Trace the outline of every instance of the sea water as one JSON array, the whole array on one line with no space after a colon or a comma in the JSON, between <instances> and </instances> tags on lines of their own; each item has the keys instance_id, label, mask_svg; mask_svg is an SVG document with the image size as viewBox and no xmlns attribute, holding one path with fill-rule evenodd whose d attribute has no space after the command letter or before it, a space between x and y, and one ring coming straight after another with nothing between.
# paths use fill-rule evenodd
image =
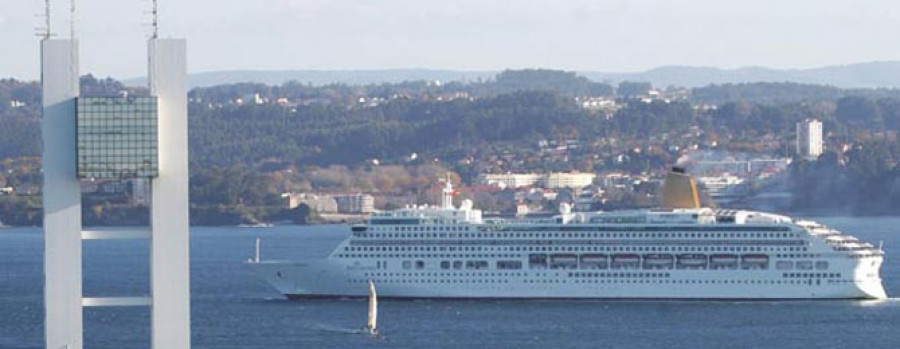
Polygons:
<instances>
[{"instance_id":1,"label":"sea water","mask_svg":"<svg viewBox=\"0 0 900 349\"><path fill-rule=\"evenodd\" d=\"M366 320L366 301L288 301L250 273L244 264L253 254L255 238L262 238L262 259L323 259L350 231L344 226L287 226L270 228L193 228L191 232L192 337L193 348L330 348L383 347L430 348L450 347L497 348L549 347L622 348L772 347L777 348L900 348L900 301L633 301L404 301L382 300L379 304L380 337L359 333ZM0 228L0 348L41 348L43 344L42 277L42 234L38 228ZM84 241L84 296L148 296L149 246L146 240ZM88 308L84 309L85 348L150 348L150 313L147 307ZM890 297L900 296L900 218L859 218L829 217L816 219L874 244L884 241L886 260L881 272Z\"/></svg>"}]
</instances>

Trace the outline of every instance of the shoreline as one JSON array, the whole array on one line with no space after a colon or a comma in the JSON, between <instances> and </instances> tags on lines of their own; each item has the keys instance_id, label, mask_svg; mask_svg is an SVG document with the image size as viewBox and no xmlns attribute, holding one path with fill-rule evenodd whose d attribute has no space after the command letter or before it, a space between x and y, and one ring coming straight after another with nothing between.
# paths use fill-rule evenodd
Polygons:
<instances>
[{"instance_id":1,"label":"shoreline","mask_svg":"<svg viewBox=\"0 0 900 349\"><path fill-rule=\"evenodd\" d=\"M189 227L223 227L246 228L266 228L282 226L311 226L334 225L350 225L364 222L366 215L348 214L330 214L320 216L319 219L314 220L303 223L299 223L286 221L258 222L237 224L227 223L204 222L192 223ZM896 214L871 214L865 215L846 212L790 211L773 213L789 216L793 218L816 218L820 217L837 218L900 218L900 213ZM134 224L94 224L84 227L146 227L146 225ZM9 228L41 228L41 225L8 225L0 224L0 229Z\"/></svg>"}]
</instances>

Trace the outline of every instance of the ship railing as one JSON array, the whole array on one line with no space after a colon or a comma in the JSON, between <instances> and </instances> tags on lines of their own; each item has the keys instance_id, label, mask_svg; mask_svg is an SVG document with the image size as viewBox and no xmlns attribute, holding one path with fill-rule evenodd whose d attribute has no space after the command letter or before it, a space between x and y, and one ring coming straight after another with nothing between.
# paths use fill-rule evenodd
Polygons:
<instances>
[{"instance_id":1,"label":"ship railing","mask_svg":"<svg viewBox=\"0 0 900 349\"><path fill-rule=\"evenodd\" d=\"M483 219L484 223L489 224L519 225L547 224L552 223L556 223L556 221L552 219L510 219L494 218L489 219Z\"/></svg>"}]
</instances>

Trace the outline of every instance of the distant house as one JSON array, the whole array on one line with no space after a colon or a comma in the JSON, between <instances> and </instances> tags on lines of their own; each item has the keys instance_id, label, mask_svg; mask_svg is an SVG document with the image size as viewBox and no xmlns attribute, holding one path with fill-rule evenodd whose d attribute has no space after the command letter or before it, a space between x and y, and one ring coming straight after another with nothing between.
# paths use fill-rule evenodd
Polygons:
<instances>
[{"instance_id":1,"label":"distant house","mask_svg":"<svg viewBox=\"0 0 900 349\"><path fill-rule=\"evenodd\" d=\"M257 93L253 93L251 94L247 94L240 98L236 100L236 104L249 105L263 105L266 101Z\"/></svg>"},{"instance_id":2,"label":"distant house","mask_svg":"<svg viewBox=\"0 0 900 349\"><path fill-rule=\"evenodd\" d=\"M28 196L29 195L37 195L41 193L41 189L40 186L33 184L22 184L14 187L14 191L16 195Z\"/></svg>"}]
</instances>

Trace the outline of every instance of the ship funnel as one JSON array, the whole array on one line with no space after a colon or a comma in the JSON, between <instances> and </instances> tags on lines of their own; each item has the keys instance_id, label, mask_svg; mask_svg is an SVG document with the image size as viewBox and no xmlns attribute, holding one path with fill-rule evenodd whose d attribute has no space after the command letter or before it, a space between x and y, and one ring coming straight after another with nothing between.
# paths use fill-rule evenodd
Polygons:
<instances>
[{"instance_id":1,"label":"ship funnel","mask_svg":"<svg viewBox=\"0 0 900 349\"><path fill-rule=\"evenodd\" d=\"M678 167L673 167L666 177L663 187L662 207L670 209L683 208L700 208L699 195L696 183L692 177L686 173L684 168Z\"/></svg>"}]
</instances>

